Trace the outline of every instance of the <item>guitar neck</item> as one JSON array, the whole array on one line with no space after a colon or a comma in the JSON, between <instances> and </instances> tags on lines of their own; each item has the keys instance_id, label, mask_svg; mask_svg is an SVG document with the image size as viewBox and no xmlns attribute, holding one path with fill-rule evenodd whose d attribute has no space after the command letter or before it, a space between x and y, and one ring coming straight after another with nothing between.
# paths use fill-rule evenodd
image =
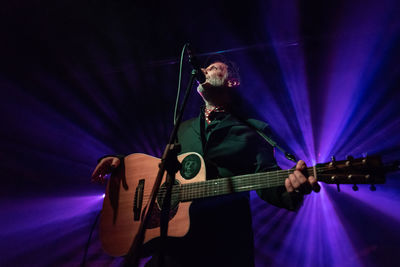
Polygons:
<instances>
[{"instance_id":1,"label":"guitar neck","mask_svg":"<svg viewBox=\"0 0 400 267\"><path fill-rule=\"evenodd\" d=\"M270 188L272 187L283 186L285 180L293 170L278 170L274 171L243 175L232 177L222 178L192 183L184 184L180 186L180 201L190 201L195 199L229 194L237 192L242 192L260 189ZM310 173L310 167L306 170Z\"/></svg>"},{"instance_id":2,"label":"guitar neck","mask_svg":"<svg viewBox=\"0 0 400 267\"><path fill-rule=\"evenodd\" d=\"M180 201L190 201L195 199L222 195L253 190L270 188L284 185L286 179L293 170L292 168L287 170L280 170L222 178L192 183L188 183L181 185L175 187L174 191L179 194ZM384 167L379 156L370 156L365 158L353 159L353 158L341 161L335 161L328 163L318 164L314 167L309 167L304 170L305 174L316 176L317 180L328 184L370 184L372 185L385 183L385 171L396 170L400 170L400 164L397 162L393 163L393 167L389 169Z\"/></svg>"}]
</instances>

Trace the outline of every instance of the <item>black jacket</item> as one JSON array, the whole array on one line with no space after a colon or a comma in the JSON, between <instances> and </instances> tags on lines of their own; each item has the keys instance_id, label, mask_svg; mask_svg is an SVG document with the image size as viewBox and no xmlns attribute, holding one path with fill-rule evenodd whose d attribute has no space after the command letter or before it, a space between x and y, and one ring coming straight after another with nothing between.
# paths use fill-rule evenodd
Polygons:
<instances>
[{"instance_id":1,"label":"black jacket","mask_svg":"<svg viewBox=\"0 0 400 267\"><path fill-rule=\"evenodd\" d=\"M252 224L248 193L236 193L229 195L216 197L193 201L190 210L191 225L189 232L185 237L178 240L172 239L169 254L183 266L254 266ZM214 179L220 177L226 177L263 171L278 168L274 155L273 148L252 129L233 115L224 113L215 113L216 118L210 125L206 125L202 114L198 117L182 123L178 133L178 140L182 147L181 153L190 152L196 152L202 155L206 163L207 179ZM258 192L261 197L276 206L294 209L301 200L293 198L290 194L285 193L284 186ZM256 128L266 132L268 127L264 122L248 119Z\"/></svg>"}]
</instances>

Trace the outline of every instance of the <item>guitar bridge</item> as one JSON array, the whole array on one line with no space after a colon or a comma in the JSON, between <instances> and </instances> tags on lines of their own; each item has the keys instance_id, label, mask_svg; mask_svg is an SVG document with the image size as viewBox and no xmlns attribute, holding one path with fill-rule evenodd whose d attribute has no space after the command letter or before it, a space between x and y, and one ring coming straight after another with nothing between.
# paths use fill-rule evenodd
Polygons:
<instances>
[{"instance_id":1,"label":"guitar bridge","mask_svg":"<svg viewBox=\"0 0 400 267\"><path fill-rule=\"evenodd\" d=\"M140 219L142 208L143 201L144 189L145 179L140 179L138 185L136 188L135 192L133 209L134 221L139 221Z\"/></svg>"}]
</instances>

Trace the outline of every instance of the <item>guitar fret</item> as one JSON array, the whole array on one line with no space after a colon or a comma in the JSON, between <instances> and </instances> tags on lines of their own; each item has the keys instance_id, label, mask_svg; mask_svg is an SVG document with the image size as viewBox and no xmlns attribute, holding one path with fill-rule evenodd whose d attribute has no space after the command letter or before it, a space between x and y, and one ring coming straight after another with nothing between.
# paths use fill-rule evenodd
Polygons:
<instances>
[{"instance_id":1,"label":"guitar fret","mask_svg":"<svg viewBox=\"0 0 400 267\"><path fill-rule=\"evenodd\" d=\"M210 197L238 192L249 191L258 189L267 188L284 185L284 180L289 174L291 170L279 170L276 171L252 174L209 180L205 181L185 184L181 186L181 190L185 192L182 195L181 201L188 201L199 198Z\"/></svg>"},{"instance_id":2,"label":"guitar fret","mask_svg":"<svg viewBox=\"0 0 400 267\"><path fill-rule=\"evenodd\" d=\"M223 178L208 180L200 182L189 183L175 186L179 189L180 201L191 201L195 199L223 195L233 193L268 188L279 186L284 186L285 180L293 171L293 169L289 169L287 170L279 170L259 173L243 175L232 177ZM309 175L313 175L313 166L305 170ZM321 171L321 168L316 168L317 173Z\"/></svg>"}]
</instances>

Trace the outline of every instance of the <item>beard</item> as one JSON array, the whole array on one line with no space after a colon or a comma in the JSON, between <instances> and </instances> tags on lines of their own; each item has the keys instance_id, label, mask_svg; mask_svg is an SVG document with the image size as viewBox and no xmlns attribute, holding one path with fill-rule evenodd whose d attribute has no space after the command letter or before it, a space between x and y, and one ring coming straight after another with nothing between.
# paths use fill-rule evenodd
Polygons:
<instances>
[{"instance_id":1,"label":"beard","mask_svg":"<svg viewBox=\"0 0 400 267\"><path fill-rule=\"evenodd\" d=\"M214 91L219 91L220 89L221 88L225 86L225 79L221 77L209 77L206 82L202 84L199 84L197 88L197 90L202 96L205 92L207 95L207 91L213 90Z\"/></svg>"},{"instance_id":2,"label":"beard","mask_svg":"<svg viewBox=\"0 0 400 267\"><path fill-rule=\"evenodd\" d=\"M216 75L211 77L207 77L206 82L198 85L197 90L204 100L214 105L224 105L230 102L230 88L226 85L227 78L227 74L223 75L225 76L220 76Z\"/></svg>"},{"instance_id":3,"label":"beard","mask_svg":"<svg viewBox=\"0 0 400 267\"><path fill-rule=\"evenodd\" d=\"M209 84L214 87L220 87L224 85L225 85L225 79L224 79L220 77L211 77L208 81Z\"/></svg>"}]
</instances>

